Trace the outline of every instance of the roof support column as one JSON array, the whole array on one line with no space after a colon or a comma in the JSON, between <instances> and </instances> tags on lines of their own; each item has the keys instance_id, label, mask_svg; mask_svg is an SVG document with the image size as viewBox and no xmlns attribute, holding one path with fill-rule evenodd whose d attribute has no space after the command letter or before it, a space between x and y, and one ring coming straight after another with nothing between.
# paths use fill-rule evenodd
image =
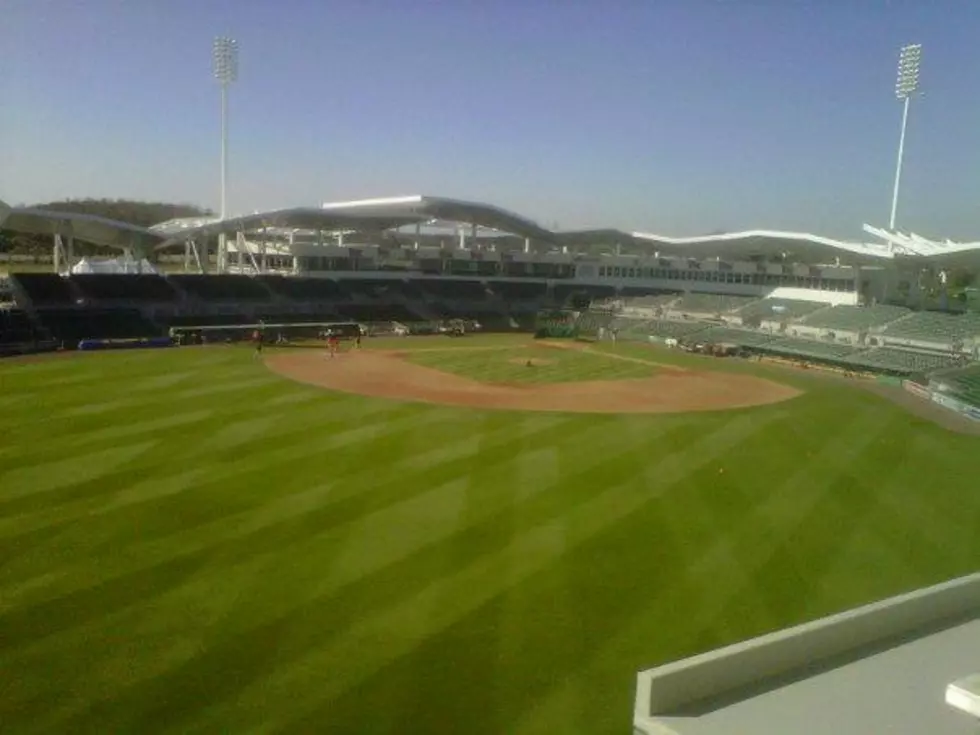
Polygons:
<instances>
[{"instance_id":1,"label":"roof support column","mask_svg":"<svg viewBox=\"0 0 980 735\"><path fill-rule=\"evenodd\" d=\"M525 237L524 242L524 247L523 251L526 255L530 253L530 238Z\"/></svg>"},{"instance_id":2,"label":"roof support column","mask_svg":"<svg viewBox=\"0 0 980 735\"><path fill-rule=\"evenodd\" d=\"M342 229L338 234L337 242L339 247L344 247L344 237L345 233Z\"/></svg>"},{"instance_id":3,"label":"roof support column","mask_svg":"<svg viewBox=\"0 0 980 735\"><path fill-rule=\"evenodd\" d=\"M201 235L199 239L192 239L192 249L197 261L199 272L202 274L206 274L210 271L209 251L209 237L206 235Z\"/></svg>"},{"instance_id":4,"label":"roof support column","mask_svg":"<svg viewBox=\"0 0 980 735\"><path fill-rule=\"evenodd\" d=\"M266 229L263 223L260 244L260 273L266 273L268 265L267 254L267 240Z\"/></svg>"},{"instance_id":5,"label":"roof support column","mask_svg":"<svg viewBox=\"0 0 980 735\"><path fill-rule=\"evenodd\" d=\"M459 232L459 249L464 250L466 249L466 234L464 229L460 227Z\"/></svg>"},{"instance_id":6,"label":"roof support column","mask_svg":"<svg viewBox=\"0 0 980 735\"><path fill-rule=\"evenodd\" d=\"M421 232L421 223L417 222L415 226L415 236L414 249L417 250L419 249L419 244Z\"/></svg>"},{"instance_id":7,"label":"roof support column","mask_svg":"<svg viewBox=\"0 0 980 735\"><path fill-rule=\"evenodd\" d=\"M471 223L470 228L470 238L474 245L475 249L479 250L481 249L477 241L477 226L475 223Z\"/></svg>"},{"instance_id":8,"label":"roof support column","mask_svg":"<svg viewBox=\"0 0 980 735\"><path fill-rule=\"evenodd\" d=\"M617 242L615 245L615 252L618 257L619 255L620 257L622 248L621 247L621 243Z\"/></svg>"},{"instance_id":9,"label":"roof support column","mask_svg":"<svg viewBox=\"0 0 980 735\"><path fill-rule=\"evenodd\" d=\"M217 265L216 271L220 274L226 272L227 260L227 233L221 232L218 238Z\"/></svg>"},{"instance_id":10,"label":"roof support column","mask_svg":"<svg viewBox=\"0 0 980 735\"><path fill-rule=\"evenodd\" d=\"M53 251L52 255L53 269L56 274L61 272L60 262L61 242L61 238L60 234L56 233L53 236Z\"/></svg>"},{"instance_id":11,"label":"roof support column","mask_svg":"<svg viewBox=\"0 0 980 735\"><path fill-rule=\"evenodd\" d=\"M189 272L190 268L191 254L191 240L185 240L184 245L184 251L183 272L185 273Z\"/></svg>"}]
</instances>

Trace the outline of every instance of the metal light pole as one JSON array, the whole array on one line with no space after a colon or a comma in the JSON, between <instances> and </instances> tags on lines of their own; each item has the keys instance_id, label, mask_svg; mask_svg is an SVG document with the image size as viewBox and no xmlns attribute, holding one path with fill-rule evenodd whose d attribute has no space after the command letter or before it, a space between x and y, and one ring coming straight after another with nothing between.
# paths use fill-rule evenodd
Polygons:
<instances>
[{"instance_id":1,"label":"metal light pole","mask_svg":"<svg viewBox=\"0 0 980 735\"><path fill-rule=\"evenodd\" d=\"M905 45L900 52L896 85L896 96L903 104L903 111L900 138L889 225L889 230L894 231L904 151L905 138L910 100L912 95L918 90L920 62L922 49L921 44Z\"/></svg>"},{"instance_id":2,"label":"metal light pole","mask_svg":"<svg viewBox=\"0 0 980 735\"><path fill-rule=\"evenodd\" d=\"M225 37L219 37L214 40L213 49L213 72L220 85L221 95L221 166L220 217L223 221L227 215L226 191L227 187L228 91L231 84L238 79L238 45L236 40ZM227 256L226 234L222 232L219 236L217 272L225 272Z\"/></svg>"}]
</instances>

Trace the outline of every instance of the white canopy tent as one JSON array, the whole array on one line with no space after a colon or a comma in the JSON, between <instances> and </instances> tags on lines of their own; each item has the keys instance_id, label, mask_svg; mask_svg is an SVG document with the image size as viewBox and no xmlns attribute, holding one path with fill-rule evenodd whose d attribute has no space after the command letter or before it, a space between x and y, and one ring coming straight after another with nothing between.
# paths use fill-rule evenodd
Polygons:
<instances>
[{"instance_id":1,"label":"white canopy tent","mask_svg":"<svg viewBox=\"0 0 980 735\"><path fill-rule=\"evenodd\" d=\"M139 261L120 257L116 259L95 259L83 258L71 268L71 274L158 274L157 269L145 258Z\"/></svg>"}]
</instances>

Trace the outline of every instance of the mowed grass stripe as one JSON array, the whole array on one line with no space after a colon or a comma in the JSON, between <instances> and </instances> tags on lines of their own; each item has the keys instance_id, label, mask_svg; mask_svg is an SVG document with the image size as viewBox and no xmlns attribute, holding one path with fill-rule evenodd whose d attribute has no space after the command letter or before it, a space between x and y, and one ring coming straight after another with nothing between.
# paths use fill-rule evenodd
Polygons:
<instances>
[{"instance_id":1,"label":"mowed grass stripe","mask_svg":"<svg viewBox=\"0 0 980 735\"><path fill-rule=\"evenodd\" d=\"M264 679L262 691L251 695L256 697L277 696L288 690L303 673L317 672L325 702L335 695L356 685L391 661L406 654L423 640L442 631L469 613L556 562L573 547L615 524L651 500L655 494L637 492L637 480L630 480L625 485L599 491L589 500L569 507L564 514L522 530L503 548L482 556L426 587L414 596L357 623L331 644ZM743 419L726 424L690 448L690 455L678 460L668 459L662 474L665 486L682 480L686 472L736 445L748 435L763 428L761 422ZM308 728L316 718L305 722L294 709L294 719L279 724L289 730ZM330 661L351 661L350 651L359 650L356 660L340 669L326 665ZM596 453L615 461L615 453ZM247 690L239 697L249 697Z\"/></svg>"},{"instance_id":2,"label":"mowed grass stripe","mask_svg":"<svg viewBox=\"0 0 980 735\"><path fill-rule=\"evenodd\" d=\"M255 420L255 413L271 422L265 435L254 437L255 448L260 449L283 437L318 430L331 430L344 421L371 422L373 416L392 412L394 404L383 402L362 403L348 397L321 395L306 396L302 408L280 403L269 406L263 396L250 395L244 400L227 405L216 403L211 411L199 410L160 416L160 412L147 409L146 405L132 404L121 407L112 421L109 417L95 419L83 426L70 427L59 434L47 435L45 441L20 452L18 456L4 463L2 469L10 470L46 463L53 454L63 458L86 455L96 446L119 437L131 438L147 433L160 440L182 439L183 446L167 445L171 451L179 449L181 461L188 461L207 451L207 445L214 449L214 418L220 415L225 430L241 421ZM225 441L225 448L250 443L244 440L237 442ZM193 403L197 407L209 405L201 400ZM190 424L201 424L199 431L194 431ZM143 420L145 415L157 415L155 419Z\"/></svg>"},{"instance_id":3,"label":"mowed grass stripe","mask_svg":"<svg viewBox=\"0 0 980 735\"><path fill-rule=\"evenodd\" d=\"M226 569L224 574L222 576L222 582L227 580L252 579L261 578L263 575L258 574L259 570L260 569L254 568L247 569L242 568L238 569ZM213 587L208 591L213 594L217 594L220 593L220 585L217 589ZM431 538L426 537L425 539L418 539L428 544L434 543ZM158 599L153 602L154 607L158 607L161 603ZM533 439L533 435L525 432L525 437L528 438ZM333 586L340 584L343 580L336 580ZM385 563L390 563L390 559L385 561ZM81 640L85 640L85 636L83 635ZM399 529L402 524L398 524ZM311 583L315 581L312 579Z\"/></svg>"},{"instance_id":4,"label":"mowed grass stripe","mask_svg":"<svg viewBox=\"0 0 980 735\"><path fill-rule=\"evenodd\" d=\"M255 569L247 570L226 570L226 573L222 576L222 580L226 580L230 577L234 579L240 578L251 579L256 578ZM154 608L161 604L159 600L153 602ZM216 590L212 587L208 592L213 593L221 590Z\"/></svg>"},{"instance_id":5,"label":"mowed grass stripe","mask_svg":"<svg viewBox=\"0 0 980 735\"><path fill-rule=\"evenodd\" d=\"M230 482L234 486L236 479L258 481L251 484L242 483L242 491L236 500L239 505L250 495L258 495L259 502L267 502L270 498L269 488L285 486L284 482L265 484L263 480L276 478L299 462L367 441L377 440L384 435L412 435L428 421L435 423L440 420L440 411L431 411L421 416L410 414L396 419L387 414L374 423L364 423L342 432L328 432L310 442L291 442L277 449L270 449L264 453L265 463L260 471L248 463L230 463L219 469L212 465L202 478L194 468L187 475L199 481L177 483L181 493L196 491L194 514L172 515L160 503L171 503L176 493L155 493L144 502L152 507L137 512L148 513L150 517L132 518L124 524L113 518L106 519L106 525L118 532L109 544L115 554L121 541L120 535L145 539L159 528L169 529L172 525L184 529L192 526L209 507L202 502L211 497L208 488L221 488ZM0 541L0 547L7 551L2 567L4 576L15 573L14 560L33 564L33 556L38 554L42 556L68 554L75 557L91 543L88 539L91 528L76 527L79 509L75 508L75 515L56 519L60 534L53 533L52 524L47 523L28 532L35 542L25 545L23 532ZM99 478L98 491L72 494L82 503L81 513L90 520L103 514L107 497L111 513L122 508L134 511L134 489L125 490L131 501L120 506L116 504L117 491L103 473ZM127 471L118 476L119 488L126 488L131 481ZM223 505L217 510L221 513L232 513L234 506ZM17 549L26 548L31 554L17 555ZM23 527L23 523L11 524L14 529ZM363 451L372 452L374 448L366 446ZM151 488L160 480L150 480Z\"/></svg>"},{"instance_id":6,"label":"mowed grass stripe","mask_svg":"<svg viewBox=\"0 0 980 735\"><path fill-rule=\"evenodd\" d=\"M263 513L259 523L248 523L248 518L291 489L288 480L279 481L272 496L264 479L279 476L283 470L302 460L356 440L375 439L359 449L363 458L375 453L383 432L389 436L417 439L424 425L439 426L446 412L430 409L417 416L418 409L400 419L359 426L346 433L327 434L316 442L266 452L263 470L231 464L222 472L212 467L206 476L193 468L177 481L149 480L143 489L138 486L126 492L129 502L118 505L118 494L109 495L109 506L91 505L83 510L90 522L87 528L76 525L77 517L60 520L61 535L53 534L50 527L41 527L44 543L26 543L17 535L8 542L13 549L30 548L35 554L21 559L17 565L11 564L16 555L8 555L2 579L16 579L19 567L33 568L34 556L42 558L67 552L77 559L90 544L89 536L97 537L107 549L108 558L97 557L86 570L85 564L67 569L64 577L72 582L110 575L112 561L121 561L126 574L134 572L131 561L164 558L168 549L190 554L216 546L226 541L245 538L236 548L247 554L256 550L254 535L268 527ZM319 512L334 520L335 513L330 504L345 503L353 509L383 507L384 503L406 498L405 489L422 477L438 482L454 478L474 457L462 456L451 463L408 469L415 462L407 461L405 467L396 464L382 471L365 462L356 461L342 473L335 464L322 476L338 488ZM210 497L209 489L219 489L239 478L244 481L235 507L223 507L225 515L193 526L189 518L171 515L155 501L171 502L172 495L195 491L202 499ZM512 455L514 442L527 440L528 435L516 440L510 433L510 425L504 423L485 439L479 449L484 458L498 451L501 457ZM109 538L93 533L91 525L105 512L112 514L121 509L139 513L123 522L111 517L100 521L116 533ZM541 436L552 432L557 423L553 417L530 416L527 420ZM305 537L288 527L276 534L303 541ZM134 501L145 493L144 508L133 509ZM357 475L367 476L371 482L367 487L357 481ZM117 552L126 547L132 554L116 559Z\"/></svg>"},{"instance_id":7,"label":"mowed grass stripe","mask_svg":"<svg viewBox=\"0 0 980 735\"><path fill-rule=\"evenodd\" d=\"M835 492L834 480L848 471L855 456L879 439L884 427L879 414L864 412L842 426L843 431L800 464L799 471L777 486L764 488L764 498L735 523L692 535L691 519L718 516L711 509L711 497L669 496L678 506L662 513L670 527L650 529L661 545L669 545L674 585L658 587L658 594L642 605L632 605L628 619L586 657L578 660L564 681L538 700L511 731L525 735L548 732L556 713L570 706L586 724L581 727L582 732L610 730L619 719L601 703L611 699L628 711L631 702L628 688L610 693L594 691L587 685L591 678L622 675L623 659L633 661L633 671L659 663L663 648L673 651L679 645L686 647L685 654L695 654L718 639L738 640L758 633L752 621L769 620L768 611L732 610L732 599L766 600L759 587L779 587L780 581L764 574L774 555L785 553L787 544L816 521L818 529L825 521L825 498ZM713 488L703 481L694 485L716 496L732 492L731 483L749 483L749 478L726 473ZM822 613L824 597L800 591L800 601L809 607L800 620ZM635 651L635 641L650 639L652 646L643 652ZM693 611L681 622L675 615L678 608ZM809 580L814 590L822 587L819 573ZM656 635L666 627L672 632L669 639ZM813 473L824 475L818 483L809 482ZM754 437L736 448L740 451L759 437ZM702 466L704 471L714 470L715 461Z\"/></svg>"}]
</instances>

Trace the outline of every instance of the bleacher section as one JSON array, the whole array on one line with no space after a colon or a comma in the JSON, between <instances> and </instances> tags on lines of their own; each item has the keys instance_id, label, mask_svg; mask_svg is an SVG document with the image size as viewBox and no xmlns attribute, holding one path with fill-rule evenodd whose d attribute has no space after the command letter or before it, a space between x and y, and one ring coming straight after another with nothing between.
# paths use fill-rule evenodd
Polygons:
<instances>
[{"instance_id":1,"label":"bleacher section","mask_svg":"<svg viewBox=\"0 0 980 735\"><path fill-rule=\"evenodd\" d=\"M758 297L746 296L738 296L722 294L698 293L685 293L676 303L671 306L671 311L682 314L707 314L712 315L729 313L746 306L754 301L758 301Z\"/></svg>"},{"instance_id":2,"label":"bleacher section","mask_svg":"<svg viewBox=\"0 0 980 735\"><path fill-rule=\"evenodd\" d=\"M240 301L251 302L266 301L271 298L269 290L259 281L248 276L236 275L224 275L181 274L168 276L171 282L191 296L207 302L223 302Z\"/></svg>"},{"instance_id":3,"label":"bleacher section","mask_svg":"<svg viewBox=\"0 0 980 735\"><path fill-rule=\"evenodd\" d=\"M490 331L534 330L539 314L574 302L582 313L572 330L579 335L598 336L600 327L622 339L672 338L688 344L733 344L753 352L856 367L862 370L912 375L957 367L966 357L953 354L950 345L964 339L966 352L975 348L971 341L980 337L980 313L913 312L901 306L828 306L823 303L719 294L625 291L617 297L613 288L519 282L485 281L478 279L312 277L221 275L80 274L69 277L30 273L11 275L11 292L24 308L0 310L0 343L35 343L52 338L72 349L80 340L92 338L119 339L159 336L174 326L265 323L280 324L352 321L375 325L388 322L415 325L455 319L474 320ZM829 340L827 331L866 333L876 341L860 347L845 334ZM791 323L787 334L755 328L769 317ZM964 373L965 390L980 390L980 375ZM651 309L629 318L615 312L622 305ZM681 313L728 316L727 321L676 317Z\"/></svg>"},{"instance_id":4,"label":"bleacher section","mask_svg":"<svg viewBox=\"0 0 980 735\"><path fill-rule=\"evenodd\" d=\"M980 364L971 367L942 375L938 382L949 386L951 390L947 391L956 397L974 406L980 407Z\"/></svg>"},{"instance_id":5,"label":"bleacher section","mask_svg":"<svg viewBox=\"0 0 980 735\"><path fill-rule=\"evenodd\" d=\"M385 321L404 322L421 321L419 315L407 307L399 304L373 304L367 305L359 304L357 305L343 305L338 308L339 313L347 320L362 322L381 322Z\"/></svg>"},{"instance_id":6,"label":"bleacher section","mask_svg":"<svg viewBox=\"0 0 980 735\"><path fill-rule=\"evenodd\" d=\"M799 319L816 311L827 307L827 303L773 298L768 298L757 300L738 309L735 313L742 318L743 322L755 321L768 319L783 320Z\"/></svg>"},{"instance_id":7,"label":"bleacher section","mask_svg":"<svg viewBox=\"0 0 980 735\"><path fill-rule=\"evenodd\" d=\"M10 275L11 282L18 284L34 306L59 305L70 305L76 301L70 282L56 273L16 273Z\"/></svg>"},{"instance_id":8,"label":"bleacher section","mask_svg":"<svg viewBox=\"0 0 980 735\"><path fill-rule=\"evenodd\" d=\"M75 274L70 279L86 299L102 301L109 300L141 302L171 302L176 300L178 296L175 290L163 276L147 274Z\"/></svg>"},{"instance_id":9,"label":"bleacher section","mask_svg":"<svg viewBox=\"0 0 980 735\"><path fill-rule=\"evenodd\" d=\"M335 280L322 278L301 278L273 275L262 275L254 277L256 281L262 284L272 292L281 298L298 301L334 301L344 297L344 293Z\"/></svg>"},{"instance_id":10,"label":"bleacher section","mask_svg":"<svg viewBox=\"0 0 980 735\"><path fill-rule=\"evenodd\" d=\"M620 335L626 338L635 337L645 338L651 336L666 338L682 339L705 330L709 326L700 322L688 322L664 320L641 320L617 318L610 324L610 328L618 330Z\"/></svg>"},{"instance_id":11,"label":"bleacher section","mask_svg":"<svg viewBox=\"0 0 980 735\"><path fill-rule=\"evenodd\" d=\"M849 358L848 363L876 369L898 372L904 374L925 373L957 365L958 358L952 355L920 353L907 350L888 348L874 348L857 354Z\"/></svg>"},{"instance_id":12,"label":"bleacher section","mask_svg":"<svg viewBox=\"0 0 980 735\"><path fill-rule=\"evenodd\" d=\"M47 334L36 328L26 311L19 309L12 309L2 308L0 312L0 344L15 344L35 342L46 338Z\"/></svg>"},{"instance_id":13,"label":"bleacher section","mask_svg":"<svg viewBox=\"0 0 980 735\"><path fill-rule=\"evenodd\" d=\"M858 306L841 305L822 310L800 319L798 323L805 326L833 331L863 332L873 328L883 326L911 313L909 309L903 307L890 305Z\"/></svg>"},{"instance_id":14,"label":"bleacher section","mask_svg":"<svg viewBox=\"0 0 980 735\"><path fill-rule=\"evenodd\" d=\"M856 348L845 345L790 337L775 337L766 347L767 351L777 354L821 360L834 361L846 361L856 352Z\"/></svg>"},{"instance_id":15,"label":"bleacher section","mask_svg":"<svg viewBox=\"0 0 980 735\"><path fill-rule=\"evenodd\" d=\"M893 324L887 325L880 334L884 337L899 340L904 340L943 344L951 344L955 341L980 337L980 314L975 313L955 314L925 311L915 313Z\"/></svg>"},{"instance_id":16,"label":"bleacher section","mask_svg":"<svg viewBox=\"0 0 980 735\"><path fill-rule=\"evenodd\" d=\"M547 287L545 283L494 282L488 287L491 294L498 296L506 302L527 301L544 299L547 294Z\"/></svg>"},{"instance_id":17,"label":"bleacher section","mask_svg":"<svg viewBox=\"0 0 980 735\"><path fill-rule=\"evenodd\" d=\"M487 295L485 287L479 281L449 280L444 281L432 279L424 279L416 283L426 295L439 300L452 299L461 299L471 301L481 301L486 299Z\"/></svg>"}]
</instances>

